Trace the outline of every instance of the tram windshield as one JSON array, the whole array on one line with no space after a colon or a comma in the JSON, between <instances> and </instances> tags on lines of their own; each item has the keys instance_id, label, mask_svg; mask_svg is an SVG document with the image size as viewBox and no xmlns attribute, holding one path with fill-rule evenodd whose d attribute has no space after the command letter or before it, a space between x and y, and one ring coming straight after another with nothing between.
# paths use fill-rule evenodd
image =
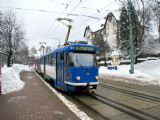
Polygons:
<instances>
[{"instance_id":1,"label":"tram windshield","mask_svg":"<svg viewBox=\"0 0 160 120\"><path fill-rule=\"evenodd\" d=\"M67 64L70 66L95 66L96 65L95 54L89 53L69 53L67 57Z\"/></svg>"}]
</instances>

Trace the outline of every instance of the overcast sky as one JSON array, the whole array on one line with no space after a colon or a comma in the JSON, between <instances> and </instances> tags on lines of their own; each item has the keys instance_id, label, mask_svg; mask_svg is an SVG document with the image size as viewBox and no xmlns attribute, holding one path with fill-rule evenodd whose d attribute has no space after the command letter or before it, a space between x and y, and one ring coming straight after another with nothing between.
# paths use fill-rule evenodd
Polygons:
<instances>
[{"instance_id":1,"label":"overcast sky","mask_svg":"<svg viewBox=\"0 0 160 120\"><path fill-rule=\"evenodd\" d=\"M58 39L60 39L62 45L64 43L65 35L66 37L67 27L65 26L61 23L56 21L56 19L60 17L63 18L65 17L73 19L72 27L71 32L69 39L69 41L82 40L84 40L83 36L85 27L88 25L96 26L97 22L97 19L90 18L79 15L86 15L96 17L100 19L103 19L108 13L109 12L113 12L114 15L118 18L119 18L119 11L116 11L120 8L120 3L116 0L64 0L0 0L0 10L5 10L9 9L4 7L9 7L17 14L18 22L23 23L26 34L26 39L28 39L28 44L30 49L33 45L37 48L39 48L40 47L39 42L45 42L53 48L57 47L58 43ZM67 16L67 13L72 14L77 14L80 16ZM43 12L41 11L35 11L38 10L44 10ZM23 8L21 9L13 9L15 8Z\"/></svg>"}]
</instances>

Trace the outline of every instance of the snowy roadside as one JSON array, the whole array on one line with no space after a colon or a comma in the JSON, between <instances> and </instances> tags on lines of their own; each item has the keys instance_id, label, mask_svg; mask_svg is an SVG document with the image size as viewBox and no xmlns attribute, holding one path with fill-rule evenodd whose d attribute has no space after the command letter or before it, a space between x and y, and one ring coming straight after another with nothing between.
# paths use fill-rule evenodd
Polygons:
<instances>
[{"instance_id":1,"label":"snowy roadside","mask_svg":"<svg viewBox=\"0 0 160 120\"><path fill-rule=\"evenodd\" d=\"M23 81L21 81L19 74L21 71L30 71L31 69L27 66L16 64L13 65L13 66L9 68L5 67L2 68L2 94L5 94L20 90L22 89L25 84Z\"/></svg>"},{"instance_id":2,"label":"snowy roadside","mask_svg":"<svg viewBox=\"0 0 160 120\"><path fill-rule=\"evenodd\" d=\"M2 74L3 74L2 76L3 78L2 82L3 86L2 89L2 93L5 94L15 91L21 90L23 87L25 83L22 81L21 81L19 73L22 71L31 71L31 69L27 66L16 64L13 65L13 66L9 68L5 67L2 70ZM44 81L41 77L40 79L55 93L68 108L78 117L83 120L93 120L93 119L89 117L86 113L78 109L77 106L65 98L62 94L58 92L53 88L45 82Z\"/></svg>"},{"instance_id":3,"label":"snowy roadside","mask_svg":"<svg viewBox=\"0 0 160 120\"><path fill-rule=\"evenodd\" d=\"M107 67L100 67L99 71L99 75L103 78L109 77L107 78L113 78L113 80L117 80L126 82L139 84L146 85L160 85L160 60L150 60L148 61L147 61L140 63L136 65L135 66L135 72L134 74L130 74L129 72L130 68L130 65L122 65L118 66L118 70L108 70Z\"/></svg>"}]
</instances>

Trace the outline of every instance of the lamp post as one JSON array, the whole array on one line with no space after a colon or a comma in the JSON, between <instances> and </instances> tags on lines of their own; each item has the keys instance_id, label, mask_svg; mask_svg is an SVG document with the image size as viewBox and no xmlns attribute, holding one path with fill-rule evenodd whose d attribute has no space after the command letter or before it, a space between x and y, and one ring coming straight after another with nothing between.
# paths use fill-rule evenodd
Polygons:
<instances>
[{"instance_id":1,"label":"lamp post","mask_svg":"<svg viewBox=\"0 0 160 120\"><path fill-rule=\"evenodd\" d=\"M45 46L44 45L48 44L45 42L40 42L41 47L39 48L42 49L44 55L44 53Z\"/></svg>"}]
</instances>

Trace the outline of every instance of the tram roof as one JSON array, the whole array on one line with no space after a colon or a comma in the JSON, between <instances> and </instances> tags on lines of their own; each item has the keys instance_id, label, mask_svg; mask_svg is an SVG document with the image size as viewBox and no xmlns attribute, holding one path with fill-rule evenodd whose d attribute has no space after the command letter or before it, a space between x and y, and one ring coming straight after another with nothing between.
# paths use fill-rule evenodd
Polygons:
<instances>
[{"instance_id":1,"label":"tram roof","mask_svg":"<svg viewBox=\"0 0 160 120\"><path fill-rule=\"evenodd\" d=\"M69 45L56 49L55 52L62 52L62 51L67 52L74 51L70 49L72 48L70 47L82 46L91 47L98 48L93 45L85 44L72 44L70 45Z\"/></svg>"},{"instance_id":2,"label":"tram roof","mask_svg":"<svg viewBox=\"0 0 160 120\"><path fill-rule=\"evenodd\" d=\"M56 53L59 52L64 52L62 51L67 52L74 51L70 49L72 48L70 47L82 46L91 47L98 48L96 46L87 44L73 44L65 46L55 49L57 50L51 51L45 54L40 57L41 58L45 56L50 54L54 54L56 51Z\"/></svg>"}]
</instances>

